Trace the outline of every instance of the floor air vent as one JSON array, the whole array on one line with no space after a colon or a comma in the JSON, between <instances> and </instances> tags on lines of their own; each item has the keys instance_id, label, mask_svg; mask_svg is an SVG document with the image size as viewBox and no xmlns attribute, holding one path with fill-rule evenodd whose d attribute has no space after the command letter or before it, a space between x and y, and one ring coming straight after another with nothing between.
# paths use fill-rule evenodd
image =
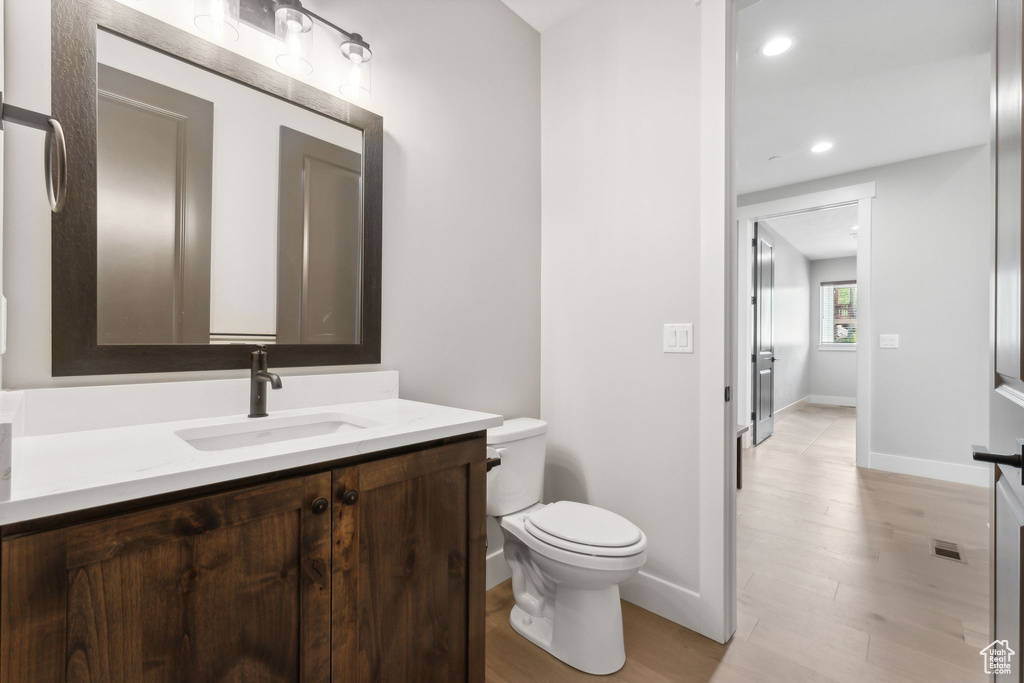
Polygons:
<instances>
[{"instance_id":1,"label":"floor air vent","mask_svg":"<svg viewBox=\"0 0 1024 683\"><path fill-rule=\"evenodd\" d=\"M935 539L931 539L931 549L934 556L961 562L965 561L959 548L958 544L952 542Z\"/></svg>"}]
</instances>

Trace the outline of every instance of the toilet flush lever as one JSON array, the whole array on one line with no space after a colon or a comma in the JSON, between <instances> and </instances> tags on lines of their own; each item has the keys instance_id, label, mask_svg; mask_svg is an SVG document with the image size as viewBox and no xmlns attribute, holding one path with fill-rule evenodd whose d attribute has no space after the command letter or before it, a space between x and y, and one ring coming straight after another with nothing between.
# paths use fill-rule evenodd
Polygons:
<instances>
[{"instance_id":1,"label":"toilet flush lever","mask_svg":"<svg viewBox=\"0 0 1024 683\"><path fill-rule=\"evenodd\" d=\"M507 449L501 448L494 448L488 447L487 450L488 457L486 460L486 471L488 472L493 468L501 465L501 460Z\"/></svg>"}]
</instances>

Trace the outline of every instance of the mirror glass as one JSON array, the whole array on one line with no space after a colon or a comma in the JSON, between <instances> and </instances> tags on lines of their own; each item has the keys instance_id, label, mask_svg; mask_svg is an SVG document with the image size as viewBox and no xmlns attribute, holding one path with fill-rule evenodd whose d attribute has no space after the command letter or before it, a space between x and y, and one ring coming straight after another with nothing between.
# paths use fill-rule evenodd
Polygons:
<instances>
[{"instance_id":1,"label":"mirror glass","mask_svg":"<svg viewBox=\"0 0 1024 683\"><path fill-rule=\"evenodd\" d=\"M98 32L97 245L97 335L99 344L356 344L360 342L363 219L362 204L362 131L110 33Z\"/></svg>"}]
</instances>

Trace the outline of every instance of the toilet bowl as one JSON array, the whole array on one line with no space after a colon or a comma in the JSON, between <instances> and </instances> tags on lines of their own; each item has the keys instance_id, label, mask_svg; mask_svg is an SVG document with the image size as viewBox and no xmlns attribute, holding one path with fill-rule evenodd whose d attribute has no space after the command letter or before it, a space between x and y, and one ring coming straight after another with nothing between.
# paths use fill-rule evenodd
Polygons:
<instances>
[{"instance_id":1,"label":"toilet bowl","mask_svg":"<svg viewBox=\"0 0 1024 683\"><path fill-rule=\"evenodd\" d=\"M515 604L510 615L510 624L518 634L573 667L590 674L612 674L625 664L619 585L637 573L646 561L646 537L641 530L624 518L603 508L567 501L541 505L546 424L539 420L521 418L506 421L502 427L488 430L489 457L500 457L500 466L489 471L487 513L498 518L504 538L504 556L511 569Z\"/></svg>"}]
</instances>

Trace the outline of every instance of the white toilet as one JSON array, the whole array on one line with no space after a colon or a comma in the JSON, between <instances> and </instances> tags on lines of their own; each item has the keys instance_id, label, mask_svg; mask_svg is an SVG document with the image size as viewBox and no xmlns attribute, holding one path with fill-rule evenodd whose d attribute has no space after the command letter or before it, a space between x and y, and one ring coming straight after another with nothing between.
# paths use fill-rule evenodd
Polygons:
<instances>
[{"instance_id":1,"label":"white toilet","mask_svg":"<svg viewBox=\"0 0 1024 683\"><path fill-rule=\"evenodd\" d=\"M646 537L640 529L618 514L596 507L573 502L540 503L543 484L547 424L540 420L519 417L487 431L488 457L501 457L500 465L489 470L487 489L487 514L498 518L504 537L504 555L511 569L515 602L510 617L511 626L522 636L573 667L591 674L612 674L625 664L619 585L639 571L646 561Z\"/></svg>"}]
</instances>

